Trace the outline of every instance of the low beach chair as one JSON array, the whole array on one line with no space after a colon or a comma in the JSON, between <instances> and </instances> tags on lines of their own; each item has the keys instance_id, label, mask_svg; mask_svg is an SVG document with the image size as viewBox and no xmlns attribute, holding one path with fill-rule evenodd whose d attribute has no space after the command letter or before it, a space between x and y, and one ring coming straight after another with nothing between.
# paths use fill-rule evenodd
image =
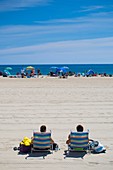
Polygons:
<instances>
[{"instance_id":1,"label":"low beach chair","mask_svg":"<svg viewBox=\"0 0 113 170\"><path fill-rule=\"evenodd\" d=\"M87 132L71 132L70 135L70 144L68 146L68 150L66 150L66 154L67 156L71 153L69 152L83 152L88 153L86 152L90 149L89 144L89 138L88 137L89 133Z\"/></svg>"},{"instance_id":2,"label":"low beach chair","mask_svg":"<svg viewBox=\"0 0 113 170\"><path fill-rule=\"evenodd\" d=\"M40 132L34 132L33 135L33 145L31 151L31 153L36 152L44 152L42 153L46 152L46 154L53 153L52 150L51 137L51 133L49 132L44 133Z\"/></svg>"},{"instance_id":3,"label":"low beach chair","mask_svg":"<svg viewBox=\"0 0 113 170\"><path fill-rule=\"evenodd\" d=\"M70 144L69 148L70 146L70 150L75 151L85 151L89 149L89 141L88 137L89 133L87 132L71 132L70 137L70 142L71 140Z\"/></svg>"}]
</instances>

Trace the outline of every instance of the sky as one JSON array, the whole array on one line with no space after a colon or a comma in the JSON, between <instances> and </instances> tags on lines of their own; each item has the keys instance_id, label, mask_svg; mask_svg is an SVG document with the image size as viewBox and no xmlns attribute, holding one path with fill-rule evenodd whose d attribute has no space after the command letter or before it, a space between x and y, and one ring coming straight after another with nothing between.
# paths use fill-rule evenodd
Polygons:
<instances>
[{"instance_id":1,"label":"sky","mask_svg":"<svg viewBox=\"0 0 113 170\"><path fill-rule=\"evenodd\" d=\"M0 0L0 65L7 64L72 64L99 64L101 63L106 64L113 63L113 0Z\"/></svg>"}]
</instances>

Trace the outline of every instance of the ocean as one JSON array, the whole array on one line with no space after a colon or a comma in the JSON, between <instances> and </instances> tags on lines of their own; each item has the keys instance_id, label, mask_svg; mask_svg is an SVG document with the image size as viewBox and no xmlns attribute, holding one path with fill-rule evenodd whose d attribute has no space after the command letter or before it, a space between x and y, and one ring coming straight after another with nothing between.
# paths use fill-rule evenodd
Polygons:
<instances>
[{"instance_id":1,"label":"ocean","mask_svg":"<svg viewBox=\"0 0 113 170\"><path fill-rule=\"evenodd\" d=\"M31 67L32 65L35 69L37 73L37 69L41 69L40 70L42 74L42 75L46 75L50 72L50 68L54 66L59 67L65 66L69 67L69 71L71 71L77 73L84 73L91 69L96 73L100 74L104 73L109 74L113 74L113 64L42 64L38 65L38 64L33 65L32 63ZM4 71L6 67L10 67L13 69L8 71L13 75L16 75L16 73L20 73L21 71L21 69L25 69L25 68L30 65L0 65L0 71L4 72L2 71Z\"/></svg>"}]
</instances>

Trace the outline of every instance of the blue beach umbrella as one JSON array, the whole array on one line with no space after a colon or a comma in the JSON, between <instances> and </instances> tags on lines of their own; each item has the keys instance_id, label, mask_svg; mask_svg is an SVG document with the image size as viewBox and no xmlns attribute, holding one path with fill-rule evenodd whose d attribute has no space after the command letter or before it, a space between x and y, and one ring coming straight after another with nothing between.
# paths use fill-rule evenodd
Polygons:
<instances>
[{"instance_id":1,"label":"blue beach umbrella","mask_svg":"<svg viewBox=\"0 0 113 170\"><path fill-rule=\"evenodd\" d=\"M58 67L54 66L53 65L50 69L51 72L57 72Z\"/></svg>"},{"instance_id":2,"label":"blue beach umbrella","mask_svg":"<svg viewBox=\"0 0 113 170\"><path fill-rule=\"evenodd\" d=\"M53 66L49 69L57 69L59 67Z\"/></svg>"},{"instance_id":3,"label":"blue beach umbrella","mask_svg":"<svg viewBox=\"0 0 113 170\"><path fill-rule=\"evenodd\" d=\"M69 71L69 67L65 66L64 66L60 68L62 71L62 72L67 73Z\"/></svg>"},{"instance_id":4,"label":"blue beach umbrella","mask_svg":"<svg viewBox=\"0 0 113 170\"><path fill-rule=\"evenodd\" d=\"M66 73L68 72L66 68L64 67L60 67L62 68L58 68L57 71L57 72L61 72Z\"/></svg>"},{"instance_id":5,"label":"blue beach umbrella","mask_svg":"<svg viewBox=\"0 0 113 170\"><path fill-rule=\"evenodd\" d=\"M61 68L68 70L69 70L69 67L65 66L64 66Z\"/></svg>"}]
</instances>

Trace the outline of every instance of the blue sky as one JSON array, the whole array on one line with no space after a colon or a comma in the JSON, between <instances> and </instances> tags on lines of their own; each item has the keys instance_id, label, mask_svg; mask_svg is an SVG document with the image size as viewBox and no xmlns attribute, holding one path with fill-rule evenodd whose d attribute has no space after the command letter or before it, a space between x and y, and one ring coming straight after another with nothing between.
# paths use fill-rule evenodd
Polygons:
<instances>
[{"instance_id":1,"label":"blue sky","mask_svg":"<svg viewBox=\"0 0 113 170\"><path fill-rule=\"evenodd\" d=\"M52 64L67 63L71 64L92 63L113 63L113 0L49 0L0 0L0 64Z\"/></svg>"}]
</instances>

